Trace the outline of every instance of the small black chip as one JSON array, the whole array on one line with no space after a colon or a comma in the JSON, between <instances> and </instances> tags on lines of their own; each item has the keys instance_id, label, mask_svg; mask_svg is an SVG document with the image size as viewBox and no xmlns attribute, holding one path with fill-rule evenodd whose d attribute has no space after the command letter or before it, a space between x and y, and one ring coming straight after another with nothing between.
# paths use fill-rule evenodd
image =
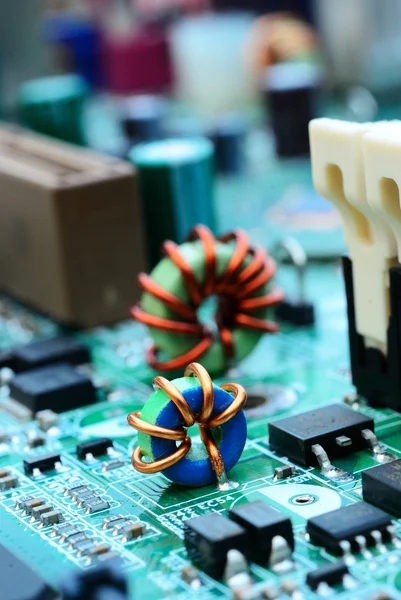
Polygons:
<instances>
[{"instance_id":1,"label":"small black chip","mask_svg":"<svg viewBox=\"0 0 401 600\"><path fill-rule=\"evenodd\" d=\"M401 517L401 458L400 459L372 468L362 472L362 476L363 498L368 502L392 514L397 517Z\"/></svg>"},{"instance_id":2,"label":"small black chip","mask_svg":"<svg viewBox=\"0 0 401 600\"><path fill-rule=\"evenodd\" d=\"M316 590L321 583L325 583L330 586L341 584L345 575L349 574L348 568L344 561L340 560L336 562L314 570L308 573L306 577L306 583L311 589Z\"/></svg>"},{"instance_id":3,"label":"small black chip","mask_svg":"<svg viewBox=\"0 0 401 600\"><path fill-rule=\"evenodd\" d=\"M52 364L61 363L67 363L73 365L77 365L90 362L90 355L88 349L81 343L72 337L62 336L52 338L20 346L13 349L14 366L14 370L18 372L30 370Z\"/></svg>"},{"instance_id":4,"label":"small black chip","mask_svg":"<svg viewBox=\"0 0 401 600\"><path fill-rule=\"evenodd\" d=\"M60 455L58 454L46 454L32 457L26 457L23 462L25 472L28 474L32 474L35 469L39 469L42 473L54 469L57 462L61 462Z\"/></svg>"},{"instance_id":5,"label":"small black chip","mask_svg":"<svg viewBox=\"0 0 401 600\"><path fill-rule=\"evenodd\" d=\"M86 570L69 573L61 583L61 595L64 600L94 600L98 598L121 600L128 600L130 596L129 594L127 577L123 570L121 560L113 555L107 563L96 565Z\"/></svg>"},{"instance_id":6,"label":"small black chip","mask_svg":"<svg viewBox=\"0 0 401 600\"><path fill-rule=\"evenodd\" d=\"M77 443L76 450L77 455L80 459L84 460L87 454L91 454L94 456L99 456L107 454L107 449L113 447L113 443L111 439L107 438L97 438L99 439L92 440L78 444Z\"/></svg>"},{"instance_id":7,"label":"small black chip","mask_svg":"<svg viewBox=\"0 0 401 600\"><path fill-rule=\"evenodd\" d=\"M317 463L316 457L312 451L312 446L318 444L322 446L331 460L367 447L361 433L365 428L374 431L374 420L340 404L334 404L269 423L269 442L273 449L279 453L305 466L310 466Z\"/></svg>"},{"instance_id":8,"label":"small black chip","mask_svg":"<svg viewBox=\"0 0 401 600\"><path fill-rule=\"evenodd\" d=\"M9 368L15 371L15 360L13 351L11 349L7 350L0 350L0 369L7 368Z\"/></svg>"},{"instance_id":9,"label":"small black chip","mask_svg":"<svg viewBox=\"0 0 401 600\"><path fill-rule=\"evenodd\" d=\"M56 593L42 577L16 555L0 544L1 585L1 600L52 600L58 596Z\"/></svg>"},{"instance_id":10,"label":"small black chip","mask_svg":"<svg viewBox=\"0 0 401 600\"><path fill-rule=\"evenodd\" d=\"M10 383L10 396L31 410L35 413L46 409L50 409L58 413L92 404L96 401L96 395L94 387L90 379L76 370L69 364L56 364L16 375Z\"/></svg>"},{"instance_id":11,"label":"small black chip","mask_svg":"<svg viewBox=\"0 0 401 600\"><path fill-rule=\"evenodd\" d=\"M280 536L284 538L291 549L294 550L294 536L291 522L289 518L262 501L256 501L236 506L229 511L229 517L237 523L247 531L248 541L250 552L250 558L255 562L264 565L268 562L271 551L272 541L275 536Z\"/></svg>"},{"instance_id":12,"label":"small black chip","mask_svg":"<svg viewBox=\"0 0 401 600\"><path fill-rule=\"evenodd\" d=\"M213 578L218 579L223 576L228 552L233 549L238 550L247 556L247 535L245 530L237 524L218 513L210 513L184 521L184 534L185 544L189 559L197 566Z\"/></svg>"},{"instance_id":13,"label":"small black chip","mask_svg":"<svg viewBox=\"0 0 401 600\"><path fill-rule=\"evenodd\" d=\"M384 540L389 540L391 536L387 529L392 523L390 518L387 514L371 505L364 502L358 502L312 518L308 520L306 530L309 534L312 542L336 554L341 554L343 551L340 544L343 541L350 542L352 550L359 551L359 546L355 538L362 535L366 540L367 546L376 544L376 539L371 535L373 531L377 530L382 536Z\"/></svg>"}]
</instances>

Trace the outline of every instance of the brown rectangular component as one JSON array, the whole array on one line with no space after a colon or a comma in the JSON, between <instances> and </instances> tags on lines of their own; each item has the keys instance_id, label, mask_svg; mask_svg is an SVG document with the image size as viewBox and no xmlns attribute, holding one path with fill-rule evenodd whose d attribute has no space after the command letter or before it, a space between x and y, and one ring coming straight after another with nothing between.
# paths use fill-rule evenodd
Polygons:
<instances>
[{"instance_id":1,"label":"brown rectangular component","mask_svg":"<svg viewBox=\"0 0 401 600\"><path fill-rule=\"evenodd\" d=\"M137 273L146 269L141 217L134 170L130 164L111 157L104 156L10 126L0 126L0 288L33 307L48 314L58 321L88 327L116 322L129 316L129 307L139 299L140 291L137 281Z\"/></svg>"}]
</instances>

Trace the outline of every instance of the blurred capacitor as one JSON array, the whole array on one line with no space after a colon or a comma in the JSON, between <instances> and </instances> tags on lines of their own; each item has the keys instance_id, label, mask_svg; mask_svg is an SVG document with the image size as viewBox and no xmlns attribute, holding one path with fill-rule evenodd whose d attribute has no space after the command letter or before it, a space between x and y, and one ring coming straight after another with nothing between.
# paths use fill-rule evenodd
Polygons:
<instances>
[{"instance_id":1,"label":"blurred capacitor","mask_svg":"<svg viewBox=\"0 0 401 600\"><path fill-rule=\"evenodd\" d=\"M158 96L143 95L131 97L122 102L120 114L122 127L125 134L131 143L146 142L161 139L164 135L164 122L166 114L166 103L164 99Z\"/></svg>"},{"instance_id":2,"label":"blurred capacitor","mask_svg":"<svg viewBox=\"0 0 401 600\"><path fill-rule=\"evenodd\" d=\"M29 81L21 86L18 98L18 107L21 120L28 127L42 134L76 144L85 144L84 125L84 104L87 97L88 89L83 79L76 75L70 74L60 76L48 77Z\"/></svg>"},{"instance_id":3,"label":"blurred capacitor","mask_svg":"<svg viewBox=\"0 0 401 600\"><path fill-rule=\"evenodd\" d=\"M265 72L262 82L262 87L264 92L266 107L269 113L269 121L275 136L277 155L283 157L292 157L305 155L309 153L309 136L308 129L309 121L316 116L318 93L321 81L321 70L318 65L311 63L302 63L292 62L279 64L269 67Z\"/></svg>"},{"instance_id":4,"label":"blurred capacitor","mask_svg":"<svg viewBox=\"0 0 401 600\"><path fill-rule=\"evenodd\" d=\"M168 40L164 30L155 26L134 28L132 32L121 35L117 31L105 32L103 42L104 72L107 87L112 91L118 93L158 93L170 90L173 80L173 74Z\"/></svg>"},{"instance_id":5,"label":"blurred capacitor","mask_svg":"<svg viewBox=\"0 0 401 600\"><path fill-rule=\"evenodd\" d=\"M190 229L198 223L203 223L215 231L215 222L213 202L214 167L213 160L213 146L210 141L204 138L180 138L169 139L138 145L131 151L130 158L137 167L148 250L149 266L153 267L160 260L162 243L168 239L178 242L183 242Z\"/></svg>"},{"instance_id":6,"label":"blurred capacitor","mask_svg":"<svg viewBox=\"0 0 401 600\"><path fill-rule=\"evenodd\" d=\"M217 171L222 174L229 175L233 175L238 173L244 168L244 148L246 128L244 120L240 115L234 114L229 114L221 117L212 129L211 134L211 138L214 144L215 152L215 160Z\"/></svg>"},{"instance_id":7,"label":"blurred capacitor","mask_svg":"<svg viewBox=\"0 0 401 600\"><path fill-rule=\"evenodd\" d=\"M262 14L281 11L292 11L300 15L309 20L312 20L313 16L313 0L212 0L212 5L218 10L247 10Z\"/></svg>"},{"instance_id":8,"label":"blurred capacitor","mask_svg":"<svg viewBox=\"0 0 401 600\"><path fill-rule=\"evenodd\" d=\"M100 33L96 26L88 21L73 15L61 13L46 20L44 24L44 36L47 41L61 47L64 56L67 55L68 64L70 69L84 78L87 84L92 87L99 87L102 82L101 55L101 50Z\"/></svg>"},{"instance_id":9,"label":"blurred capacitor","mask_svg":"<svg viewBox=\"0 0 401 600\"><path fill-rule=\"evenodd\" d=\"M181 19L170 31L171 47L175 70L178 97L184 102L189 104L203 115L214 115L220 112L242 109L257 102L257 94L254 80L245 63L244 48L253 19L253 15L246 13L225 13L220 14L208 14Z\"/></svg>"}]
</instances>

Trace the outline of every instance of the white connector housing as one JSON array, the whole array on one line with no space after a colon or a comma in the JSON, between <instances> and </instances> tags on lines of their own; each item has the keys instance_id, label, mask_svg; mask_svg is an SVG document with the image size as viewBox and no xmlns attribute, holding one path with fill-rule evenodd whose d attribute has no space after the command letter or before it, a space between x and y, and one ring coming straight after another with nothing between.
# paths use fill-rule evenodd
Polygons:
<instances>
[{"instance_id":1,"label":"white connector housing","mask_svg":"<svg viewBox=\"0 0 401 600\"><path fill-rule=\"evenodd\" d=\"M388 269L396 263L397 249L396 241L391 229L379 209L377 202L373 202L367 192L367 171L364 159L364 149L365 139L378 128L388 128L388 124L362 124L323 118L310 121L310 138L313 182L317 192L333 203L339 211L344 225L344 235L353 265L354 295L357 332L363 336L368 347L375 347L386 353L387 339L387 332L390 310ZM400 210L400 240L401 238L401 208Z\"/></svg>"}]
</instances>

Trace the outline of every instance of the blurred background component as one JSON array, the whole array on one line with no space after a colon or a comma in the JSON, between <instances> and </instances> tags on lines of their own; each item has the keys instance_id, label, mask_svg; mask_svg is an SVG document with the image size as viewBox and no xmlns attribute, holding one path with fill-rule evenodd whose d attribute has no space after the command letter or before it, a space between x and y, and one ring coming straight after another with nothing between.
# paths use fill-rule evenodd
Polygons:
<instances>
[{"instance_id":1,"label":"blurred background component","mask_svg":"<svg viewBox=\"0 0 401 600\"><path fill-rule=\"evenodd\" d=\"M335 86L363 85L373 91L384 93L389 93L401 90L401 83L399 75L401 67L401 40L400 36L401 18L401 4L395 0L354 0L350 3L346 0L339 0L334 3L329 0L315 0L315 6L317 27L321 36L328 67L327 71L329 80Z\"/></svg>"}]
</instances>

